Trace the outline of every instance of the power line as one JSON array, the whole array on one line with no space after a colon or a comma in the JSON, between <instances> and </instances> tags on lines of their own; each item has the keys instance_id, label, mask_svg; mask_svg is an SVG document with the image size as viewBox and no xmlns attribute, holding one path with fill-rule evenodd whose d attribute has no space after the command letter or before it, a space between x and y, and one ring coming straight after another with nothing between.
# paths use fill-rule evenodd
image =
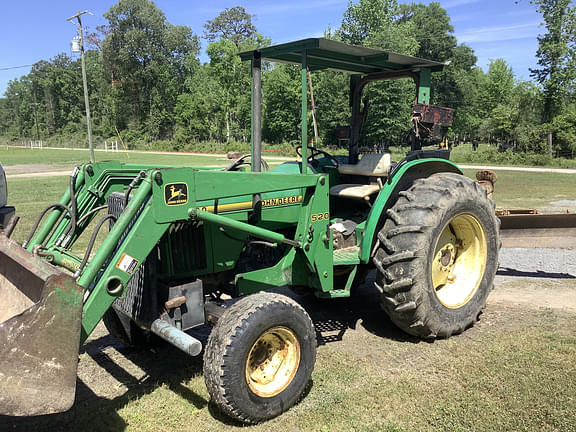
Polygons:
<instances>
[{"instance_id":1,"label":"power line","mask_svg":"<svg viewBox=\"0 0 576 432\"><path fill-rule=\"evenodd\" d=\"M9 67L1 68L0 67L0 71L2 71L14 69L29 67L33 66L33 64L28 64L30 65L25 65Z\"/></svg>"}]
</instances>

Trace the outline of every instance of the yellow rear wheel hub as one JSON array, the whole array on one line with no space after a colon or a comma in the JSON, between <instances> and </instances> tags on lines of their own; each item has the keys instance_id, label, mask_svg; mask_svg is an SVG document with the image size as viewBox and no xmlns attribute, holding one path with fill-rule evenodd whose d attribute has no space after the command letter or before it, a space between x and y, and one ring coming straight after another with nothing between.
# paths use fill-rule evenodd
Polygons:
<instances>
[{"instance_id":1,"label":"yellow rear wheel hub","mask_svg":"<svg viewBox=\"0 0 576 432\"><path fill-rule=\"evenodd\" d=\"M453 218L444 228L436 244L431 272L434 291L437 298L445 307L454 309L464 306L475 294L481 282L485 271L487 259L487 246L485 233L478 219L470 214L462 214Z\"/></svg>"},{"instance_id":2,"label":"yellow rear wheel hub","mask_svg":"<svg viewBox=\"0 0 576 432\"><path fill-rule=\"evenodd\" d=\"M266 331L255 341L250 350L246 361L245 374L248 385L252 392L262 397L272 397L282 392L292 381L298 369L300 362L300 345L294 332L286 327L278 326Z\"/></svg>"}]
</instances>

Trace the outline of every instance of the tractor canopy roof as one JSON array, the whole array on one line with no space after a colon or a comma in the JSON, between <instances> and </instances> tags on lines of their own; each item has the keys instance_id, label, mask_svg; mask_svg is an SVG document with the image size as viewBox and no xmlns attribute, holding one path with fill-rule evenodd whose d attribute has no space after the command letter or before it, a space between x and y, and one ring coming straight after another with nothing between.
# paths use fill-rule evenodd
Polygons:
<instances>
[{"instance_id":1,"label":"tractor canopy roof","mask_svg":"<svg viewBox=\"0 0 576 432\"><path fill-rule=\"evenodd\" d=\"M323 38L310 38L272 46L244 52L239 55L244 60L251 60L255 53L259 53L261 58L272 61L295 64L302 64L302 56L306 55L307 66L311 71L328 69L357 74L367 74L390 71L407 70L417 71L422 68L426 68L433 72L442 70L445 64L420 58L398 54L394 52L352 45Z\"/></svg>"}]
</instances>

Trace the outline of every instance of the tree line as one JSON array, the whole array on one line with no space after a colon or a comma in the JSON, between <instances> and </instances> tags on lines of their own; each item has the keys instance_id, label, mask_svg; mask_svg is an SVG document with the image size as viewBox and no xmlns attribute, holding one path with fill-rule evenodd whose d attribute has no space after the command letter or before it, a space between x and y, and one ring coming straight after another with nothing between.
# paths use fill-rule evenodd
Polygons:
<instances>
[{"instance_id":1,"label":"tree line","mask_svg":"<svg viewBox=\"0 0 576 432\"><path fill-rule=\"evenodd\" d=\"M238 53L271 44L271 40L257 31L250 13L240 6L226 9L205 24L200 35L187 26L170 24L161 10L150 0L121 0L103 15L107 22L86 35L86 61L94 134L102 139L118 137L130 147L143 145L169 149L193 149L205 143L248 143L250 139L250 65L240 60ZM453 140L473 140L493 143L519 151L545 153L572 158L576 156L576 68L574 52L576 48L576 14L570 0L532 0L532 4L542 16L545 32L538 37L537 65L531 71L532 81L519 80L504 59L493 59L486 73L479 67L473 49L457 40L447 12L438 2L401 4L394 0L354 0L349 3L339 27L326 29L323 36L342 42L393 51L448 63L444 71L433 75L432 104L455 108L455 120L449 134ZM85 143L85 125L80 60L60 53L54 58L37 62L28 74L9 82L4 97L0 99L0 136L10 140L69 137ZM269 144L291 144L300 141L300 84L298 66L265 64L263 72L263 140ZM408 128L414 89L412 83L403 80L373 83L368 89L370 108L362 138L363 145L396 145L402 142ZM336 145L335 128L349 122L348 76L324 70L312 75L320 139L323 145ZM200 62L201 38L208 42L206 50L207 62Z\"/></svg>"}]
</instances>

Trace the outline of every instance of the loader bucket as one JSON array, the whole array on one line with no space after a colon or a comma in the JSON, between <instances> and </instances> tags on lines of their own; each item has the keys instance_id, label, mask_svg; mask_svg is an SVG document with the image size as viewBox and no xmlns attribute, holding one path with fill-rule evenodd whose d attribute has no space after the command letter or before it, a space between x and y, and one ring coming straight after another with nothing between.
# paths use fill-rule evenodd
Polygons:
<instances>
[{"instance_id":1,"label":"loader bucket","mask_svg":"<svg viewBox=\"0 0 576 432\"><path fill-rule=\"evenodd\" d=\"M61 412L70 408L74 403L83 300L83 290L72 277L27 251L15 242L0 233L0 415L25 416Z\"/></svg>"}]
</instances>

